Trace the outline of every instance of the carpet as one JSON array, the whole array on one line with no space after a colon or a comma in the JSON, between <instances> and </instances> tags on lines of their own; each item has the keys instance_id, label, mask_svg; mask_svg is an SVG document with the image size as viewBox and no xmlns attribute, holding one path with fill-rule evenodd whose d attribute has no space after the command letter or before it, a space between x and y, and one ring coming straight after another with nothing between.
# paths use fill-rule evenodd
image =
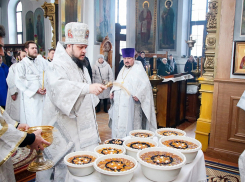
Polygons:
<instances>
[{"instance_id":1,"label":"carpet","mask_svg":"<svg viewBox=\"0 0 245 182\"><path fill-rule=\"evenodd\" d=\"M206 170L207 178L207 182L240 182L240 178L239 169L236 167L231 166L218 163L206 160L205 159Z\"/></svg>"}]
</instances>

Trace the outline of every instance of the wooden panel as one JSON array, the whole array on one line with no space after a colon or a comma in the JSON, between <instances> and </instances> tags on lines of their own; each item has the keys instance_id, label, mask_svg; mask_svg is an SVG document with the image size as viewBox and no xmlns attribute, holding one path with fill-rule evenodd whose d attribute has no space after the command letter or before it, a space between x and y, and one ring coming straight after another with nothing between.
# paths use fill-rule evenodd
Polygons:
<instances>
[{"instance_id":1,"label":"wooden panel","mask_svg":"<svg viewBox=\"0 0 245 182\"><path fill-rule=\"evenodd\" d=\"M187 120L192 122L197 121L197 120L199 116L200 101L198 97L199 93L195 93L197 94L187 94L186 99L186 117L185 117Z\"/></svg>"},{"instance_id":2,"label":"wooden panel","mask_svg":"<svg viewBox=\"0 0 245 182\"><path fill-rule=\"evenodd\" d=\"M157 116L158 126L160 127L164 127L168 124L166 122L167 120L167 108L168 96L167 98L168 92L168 84L161 84L157 86L158 90L157 99L157 109L158 113Z\"/></svg>"},{"instance_id":3,"label":"wooden panel","mask_svg":"<svg viewBox=\"0 0 245 182\"><path fill-rule=\"evenodd\" d=\"M216 78L225 78L229 79L230 77L231 63L232 52L233 42L234 22L235 14L235 9L236 1L234 0L221 0L221 10L220 25L219 23L220 29L219 37L218 50L218 54L217 52L218 59L216 69Z\"/></svg>"},{"instance_id":4,"label":"wooden panel","mask_svg":"<svg viewBox=\"0 0 245 182\"><path fill-rule=\"evenodd\" d=\"M180 108L179 119L180 121L184 121L185 120L186 106L186 94L187 96L186 92L187 86L186 81L181 81L179 90L180 92L180 100L179 98L180 102Z\"/></svg>"},{"instance_id":5,"label":"wooden panel","mask_svg":"<svg viewBox=\"0 0 245 182\"><path fill-rule=\"evenodd\" d=\"M245 117L245 111L241 109L236 106L240 98L241 97L236 97L232 96L230 99L230 109L229 114L230 112L229 118L228 135L228 140L231 141L243 143L245 143L245 121L244 123Z\"/></svg>"},{"instance_id":6,"label":"wooden panel","mask_svg":"<svg viewBox=\"0 0 245 182\"><path fill-rule=\"evenodd\" d=\"M212 120L211 124L210 143L209 148L207 151L207 155L214 157L221 158L221 159L233 162L237 162L239 156L245 148L245 137L244 139L245 131L245 112L238 108L236 105L244 90L245 86L245 82L240 82L236 83L231 79L230 81L226 80L227 81L215 81L215 87L213 103L214 107Z\"/></svg>"},{"instance_id":7,"label":"wooden panel","mask_svg":"<svg viewBox=\"0 0 245 182\"><path fill-rule=\"evenodd\" d=\"M178 87L181 82L175 82L173 83L172 83L169 91L170 93L169 97L171 100L169 107L169 119L168 123L169 121L169 126L174 126L178 125L179 112L179 108L178 108L179 106L178 101L179 103L178 96L179 92Z\"/></svg>"},{"instance_id":8,"label":"wooden panel","mask_svg":"<svg viewBox=\"0 0 245 182\"><path fill-rule=\"evenodd\" d=\"M181 81L175 82L169 81L171 82L164 82L157 86L158 90L157 97L157 115L158 127L175 127L179 125L185 118L185 103L186 97L185 99L186 93L186 81Z\"/></svg>"}]
</instances>

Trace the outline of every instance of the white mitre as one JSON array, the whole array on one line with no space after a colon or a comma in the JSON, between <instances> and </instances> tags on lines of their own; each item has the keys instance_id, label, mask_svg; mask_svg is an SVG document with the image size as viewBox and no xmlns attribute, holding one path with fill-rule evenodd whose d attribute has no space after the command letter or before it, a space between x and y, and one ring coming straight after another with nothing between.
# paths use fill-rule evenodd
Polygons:
<instances>
[{"instance_id":1,"label":"white mitre","mask_svg":"<svg viewBox=\"0 0 245 182\"><path fill-rule=\"evenodd\" d=\"M74 22L70 22L65 25L65 44L83 44L88 45L88 41L89 33L88 25L84 23Z\"/></svg>"}]
</instances>

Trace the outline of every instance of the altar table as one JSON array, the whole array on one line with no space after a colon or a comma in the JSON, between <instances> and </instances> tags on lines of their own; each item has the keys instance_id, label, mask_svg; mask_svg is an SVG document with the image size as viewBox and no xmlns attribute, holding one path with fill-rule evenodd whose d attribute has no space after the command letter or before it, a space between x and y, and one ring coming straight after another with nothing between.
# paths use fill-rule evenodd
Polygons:
<instances>
[{"instance_id":1,"label":"altar table","mask_svg":"<svg viewBox=\"0 0 245 182\"><path fill-rule=\"evenodd\" d=\"M192 163L188 164L185 165L181 170L178 176L173 182L206 182L206 172L204 156L203 152L200 150L197 155L195 159ZM101 174L96 171L95 171L91 174L87 176L82 177L78 177L71 175L68 170L66 177L66 182L101 182L100 179L100 175ZM141 166L138 162L138 166L134 173L133 177L130 182L152 182L152 181L146 178L143 174L141 170Z\"/></svg>"}]
</instances>

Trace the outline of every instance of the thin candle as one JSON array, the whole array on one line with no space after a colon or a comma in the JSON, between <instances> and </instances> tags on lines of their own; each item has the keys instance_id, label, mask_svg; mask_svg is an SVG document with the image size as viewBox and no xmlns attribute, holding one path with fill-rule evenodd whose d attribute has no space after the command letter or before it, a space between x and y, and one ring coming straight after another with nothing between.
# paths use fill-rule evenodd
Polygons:
<instances>
[{"instance_id":1,"label":"thin candle","mask_svg":"<svg viewBox=\"0 0 245 182\"><path fill-rule=\"evenodd\" d=\"M149 73L151 77L151 65L149 65L149 69L150 73Z\"/></svg>"},{"instance_id":2,"label":"thin candle","mask_svg":"<svg viewBox=\"0 0 245 182\"><path fill-rule=\"evenodd\" d=\"M42 85L42 89L44 89L44 70L43 72L43 76Z\"/></svg>"},{"instance_id":3,"label":"thin candle","mask_svg":"<svg viewBox=\"0 0 245 182\"><path fill-rule=\"evenodd\" d=\"M157 69L157 65L156 60L157 56L155 54L153 57L153 69Z\"/></svg>"}]
</instances>

